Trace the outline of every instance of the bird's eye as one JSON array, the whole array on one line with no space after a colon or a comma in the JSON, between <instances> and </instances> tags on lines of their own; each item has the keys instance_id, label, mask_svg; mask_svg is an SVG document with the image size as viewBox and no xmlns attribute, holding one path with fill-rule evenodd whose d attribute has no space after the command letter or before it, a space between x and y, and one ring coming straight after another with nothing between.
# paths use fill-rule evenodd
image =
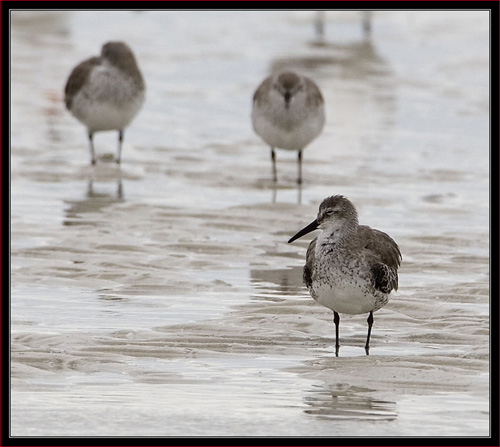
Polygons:
<instances>
[{"instance_id":1,"label":"bird's eye","mask_svg":"<svg viewBox=\"0 0 500 447\"><path fill-rule=\"evenodd\" d=\"M334 210L332 209L328 209L326 212L327 216L328 214L329 216L334 214Z\"/></svg>"}]
</instances>

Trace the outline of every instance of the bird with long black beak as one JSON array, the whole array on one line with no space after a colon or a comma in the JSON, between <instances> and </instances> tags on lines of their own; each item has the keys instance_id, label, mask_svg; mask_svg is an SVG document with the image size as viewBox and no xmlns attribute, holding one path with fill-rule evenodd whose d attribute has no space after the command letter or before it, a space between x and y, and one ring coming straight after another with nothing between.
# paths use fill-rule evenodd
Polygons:
<instances>
[{"instance_id":1,"label":"bird with long black beak","mask_svg":"<svg viewBox=\"0 0 500 447\"><path fill-rule=\"evenodd\" d=\"M367 320L368 332L364 351L369 355L370 339L373 322L373 314L388 302L390 291L398 289L398 271L402 258L398 245L390 236L378 230L359 224L357 210L348 199L340 195L325 198L319 208L317 218L290 239L288 244L317 229L323 230L321 234L312 240L308 247L303 274L304 282L314 300L333 311L336 334L335 352L337 357L339 352L339 313L354 314L370 313Z\"/></svg>"},{"instance_id":2,"label":"bird with long black beak","mask_svg":"<svg viewBox=\"0 0 500 447\"><path fill-rule=\"evenodd\" d=\"M276 157L275 148L298 151L298 172L297 183L302 183L302 153L305 147L320 134L324 126L325 120L324 102L323 97L317 85L310 79L293 72L284 72L267 77L256 90L253 97L252 122L254 130L271 148L271 155L273 171L273 180L277 182Z\"/></svg>"}]
</instances>

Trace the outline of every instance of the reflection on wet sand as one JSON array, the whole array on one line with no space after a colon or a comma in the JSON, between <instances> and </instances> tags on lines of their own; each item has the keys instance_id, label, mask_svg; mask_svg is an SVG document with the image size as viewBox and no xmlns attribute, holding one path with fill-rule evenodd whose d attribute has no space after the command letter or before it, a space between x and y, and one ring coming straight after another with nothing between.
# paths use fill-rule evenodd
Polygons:
<instances>
[{"instance_id":1,"label":"reflection on wet sand","mask_svg":"<svg viewBox=\"0 0 500 447\"><path fill-rule=\"evenodd\" d=\"M293 295L295 296L308 293L302 281L302 265L285 269L273 269L265 268L261 269L251 268L250 273L251 277L251 281L256 291L253 295L254 297L274 301L279 300L281 296Z\"/></svg>"},{"instance_id":2,"label":"reflection on wet sand","mask_svg":"<svg viewBox=\"0 0 500 447\"><path fill-rule=\"evenodd\" d=\"M118 168L115 179L108 180L107 183L116 183L116 191L112 193L99 190L95 185L94 170L89 176L86 187L85 198L80 200L65 200L65 218L62 225L68 226L72 225L95 224L93 220L84 220L83 215L87 213L98 213L103 209L116 203L120 203L124 201L123 185L120 168Z\"/></svg>"},{"instance_id":3,"label":"reflection on wet sand","mask_svg":"<svg viewBox=\"0 0 500 447\"><path fill-rule=\"evenodd\" d=\"M279 186L277 182L273 182L271 186L270 187L272 192L271 203L276 204L278 200L278 190L283 188ZM297 204L300 205L302 204L302 183L298 183L296 184L297 194Z\"/></svg>"},{"instance_id":4,"label":"reflection on wet sand","mask_svg":"<svg viewBox=\"0 0 500 447\"><path fill-rule=\"evenodd\" d=\"M37 46L43 48L45 44L44 38L54 34L64 38L68 37L70 30L70 23L68 20L68 11L12 11L10 16L11 20L12 30L18 32L18 38L26 39L31 45ZM27 32L19 32L23 30Z\"/></svg>"},{"instance_id":5,"label":"reflection on wet sand","mask_svg":"<svg viewBox=\"0 0 500 447\"><path fill-rule=\"evenodd\" d=\"M367 36L361 38L343 42L338 42L332 39L329 40L323 39L314 40L308 44L309 50L300 55L294 56L290 55L283 57L274 58L271 65L271 73L276 73L281 71L297 69L316 71L322 68L339 68L341 74L343 69L355 68L353 70L349 70L348 74L356 80L361 80L370 74L383 74L387 75L391 73L387 61L382 58L376 50L375 41ZM315 50L326 50L323 54L310 51ZM324 13L323 10L317 13ZM366 17L370 17L369 13ZM367 13L371 11L364 11Z\"/></svg>"},{"instance_id":6,"label":"reflection on wet sand","mask_svg":"<svg viewBox=\"0 0 500 447\"><path fill-rule=\"evenodd\" d=\"M305 55L280 57L273 60L271 67L273 73L294 68L305 70L318 70L328 68L337 68L339 73L344 77L348 77L354 80L360 80L378 76L388 76L392 74L392 71L388 65L388 62L377 53L375 42L371 40L363 40L359 41L338 43L334 42L313 42L309 44L311 50L318 50L316 55L309 52L303 53ZM323 49L323 53L318 52Z\"/></svg>"},{"instance_id":7,"label":"reflection on wet sand","mask_svg":"<svg viewBox=\"0 0 500 447\"><path fill-rule=\"evenodd\" d=\"M324 384L324 387L319 387L315 385L310 389L305 391L304 402L309 406L303 412L325 419L385 421L391 421L397 419L396 402L381 400L373 397L373 390L345 384Z\"/></svg>"}]
</instances>

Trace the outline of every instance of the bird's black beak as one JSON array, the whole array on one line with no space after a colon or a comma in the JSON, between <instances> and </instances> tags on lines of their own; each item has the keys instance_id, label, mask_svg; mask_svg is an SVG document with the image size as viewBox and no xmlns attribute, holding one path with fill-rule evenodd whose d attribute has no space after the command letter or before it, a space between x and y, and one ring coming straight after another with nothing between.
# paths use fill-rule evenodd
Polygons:
<instances>
[{"instance_id":1,"label":"bird's black beak","mask_svg":"<svg viewBox=\"0 0 500 447\"><path fill-rule=\"evenodd\" d=\"M290 243L303 236L317 229L319 225L317 220L315 220L298 232L287 242Z\"/></svg>"},{"instance_id":2,"label":"bird's black beak","mask_svg":"<svg viewBox=\"0 0 500 447\"><path fill-rule=\"evenodd\" d=\"M288 91L284 93L285 104L285 108L287 108L288 110L290 103L292 94Z\"/></svg>"}]
</instances>

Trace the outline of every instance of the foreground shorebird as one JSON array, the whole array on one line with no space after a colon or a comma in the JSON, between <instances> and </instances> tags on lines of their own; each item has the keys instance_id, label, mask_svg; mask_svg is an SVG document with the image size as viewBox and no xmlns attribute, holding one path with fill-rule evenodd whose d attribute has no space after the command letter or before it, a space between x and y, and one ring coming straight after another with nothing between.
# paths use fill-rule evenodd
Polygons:
<instances>
[{"instance_id":1,"label":"foreground shorebird","mask_svg":"<svg viewBox=\"0 0 500 447\"><path fill-rule=\"evenodd\" d=\"M318 86L310 79L292 72L284 72L267 77L256 90L253 97L252 122L254 130L265 142L271 146L271 155L273 166L273 181L277 180L275 148L298 151L298 183L302 183L302 150L321 133L325 122L324 101Z\"/></svg>"},{"instance_id":2,"label":"foreground shorebird","mask_svg":"<svg viewBox=\"0 0 500 447\"><path fill-rule=\"evenodd\" d=\"M124 42L109 42L103 45L100 57L90 58L82 62L74 68L69 77L65 89L65 103L68 110L81 122L87 127L90 147L92 165L96 163L96 157L93 142L93 136L95 132L102 131L117 130L119 134L118 154L115 162L120 163L124 130L142 107L145 97L145 84L143 78L131 49Z\"/></svg>"},{"instance_id":3,"label":"foreground shorebird","mask_svg":"<svg viewBox=\"0 0 500 447\"><path fill-rule=\"evenodd\" d=\"M397 271L402 259L399 248L395 241L385 233L359 224L356 208L348 199L339 194L325 199L320 205L317 219L294 235L288 242L291 242L318 228L323 230L319 236L313 239L308 247L303 275L304 281L312 297L319 303L333 310L336 329L336 353L338 357L339 345L339 313L354 314L368 313L368 333L365 348L366 354L369 355L369 343L373 320L373 313L385 305L388 301L389 292L398 288L398 278Z\"/></svg>"}]
</instances>

